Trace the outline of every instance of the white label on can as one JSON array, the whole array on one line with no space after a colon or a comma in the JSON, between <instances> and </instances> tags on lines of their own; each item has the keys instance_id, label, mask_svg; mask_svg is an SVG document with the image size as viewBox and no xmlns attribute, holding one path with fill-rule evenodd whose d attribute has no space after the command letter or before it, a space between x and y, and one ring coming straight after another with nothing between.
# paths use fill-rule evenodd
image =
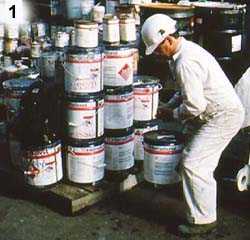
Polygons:
<instances>
[{"instance_id":1,"label":"white label on can","mask_svg":"<svg viewBox=\"0 0 250 240\"><path fill-rule=\"evenodd\" d=\"M135 86L134 91L134 120L139 121L149 121L155 119L157 111L159 99L159 88L160 87L156 86L154 87L136 88Z\"/></svg>"},{"instance_id":2,"label":"white label on can","mask_svg":"<svg viewBox=\"0 0 250 240\"><path fill-rule=\"evenodd\" d=\"M75 39L76 43L76 46L81 47L87 48L96 47L98 46L98 28L96 27L90 27L86 28L76 28L76 35Z\"/></svg>"},{"instance_id":3,"label":"white label on can","mask_svg":"<svg viewBox=\"0 0 250 240\"><path fill-rule=\"evenodd\" d=\"M104 177L104 144L103 144L99 146L85 147L76 147L68 146L67 161L67 174L70 181L78 183L92 183L96 182L100 180Z\"/></svg>"},{"instance_id":4,"label":"white label on can","mask_svg":"<svg viewBox=\"0 0 250 240\"><path fill-rule=\"evenodd\" d=\"M241 35L232 36L232 52L236 52L241 51L242 35L240 34Z\"/></svg>"},{"instance_id":5,"label":"white label on can","mask_svg":"<svg viewBox=\"0 0 250 240\"><path fill-rule=\"evenodd\" d=\"M91 102L87 103L83 102L76 103L74 102L70 103L67 107L67 115L66 120L68 124L68 136L72 138L79 139L91 139L102 136L104 133L104 100L102 100L98 102L98 106L96 106L96 102Z\"/></svg>"},{"instance_id":6,"label":"white label on can","mask_svg":"<svg viewBox=\"0 0 250 240\"><path fill-rule=\"evenodd\" d=\"M61 144L56 145L56 146L43 149L44 150L27 152L27 156L23 156L23 160L22 158L24 169L24 173L26 177L27 183L34 186L47 186L55 183L61 180L63 176L62 161Z\"/></svg>"},{"instance_id":7,"label":"white label on can","mask_svg":"<svg viewBox=\"0 0 250 240\"><path fill-rule=\"evenodd\" d=\"M132 41L136 41L136 32L135 21L134 21L130 23L120 23L120 37L121 41L125 41L128 42Z\"/></svg>"},{"instance_id":8,"label":"white label on can","mask_svg":"<svg viewBox=\"0 0 250 240\"><path fill-rule=\"evenodd\" d=\"M117 23L113 23L109 24L107 23L103 23L103 41L111 43L119 42L120 40L120 36L119 23L117 20Z\"/></svg>"},{"instance_id":9,"label":"white label on can","mask_svg":"<svg viewBox=\"0 0 250 240\"><path fill-rule=\"evenodd\" d=\"M103 73L104 85L107 86L127 86L132 84L133 82L133 53L130 48L129 50L115 51L112 53L105 52L104 54L103 67Z\"/></svg>"},{"instance_id":10,"label":"white label on can","mask_svg":"<svg viewBox=\"0 0 250 240\"><path fill-rule=\"evenodd\" d=\"M55 47L63 48L64 47L69 46L69 34L65 32L59 32L55 37Z\"/></svg>"},{"instance_id":11,"label":"white label on can","mask_svg":"<svg viewBox=\"0 0 250 240\"><path fill-rule=\"evenodd\" d=\"M145 128L139 128L135 129L135 148L134 152L135 160L139 160L143 161L144 159L144 152L143 139L144 139L143 135L149 131L158 130L158 125L154 126Z\"/></svg>"},{"instance_id":12,"label":"white label on can","mask_svg":"<svg viewBox=\"0 0 250 240\"><path fill-rule=\"evenodd\" d=\"M100 54L94 56L90 56L82 55L72 57L68 57L67 61L65 65L65 92L85 93L89 93L98 92L103 90L103 85L101 73L101 63L102 59Z\"/></svg>"},{"instance_id":13,"label":"white label on can","mask_svg":"<svg viewBox=\"0 0 250 240\"><path fill-rule=\"evenodd\" d=\"M180 160L182 155L182 145L168 146L156 146L154 147L148 144L144 144L144 176L146 180L152 183L159 184L167 184L174 183L180 181L180 177L176 171L176 167Z\"/></svg>"},{"instance_id":14,"label":"white label on can","mask_svg":"<svg viewBox=\"0 0 250 240\"><path fill-rule=\"evenodd\" d=\"M134 135L129 135L131 136L121 137L117 137L119 138L113 137L114 138L106 137L105 140L105 157L106 169L113 171L125 170L131 168L134 164L134 158L133 154L134 148Z\"/></svg>"},{"instance_id":15,"label":"white label on can","mask_svg":"<svg viewBox=\"0 0 250 240\"><path fill-rule=\"evenodd\" d=\"M131 127L133 125L134 105L133 94L132 92L128 94L118 95L107 95L105 96L104 115L104 125L106 129L118 129Z\"/></svg>"}]
</instances>

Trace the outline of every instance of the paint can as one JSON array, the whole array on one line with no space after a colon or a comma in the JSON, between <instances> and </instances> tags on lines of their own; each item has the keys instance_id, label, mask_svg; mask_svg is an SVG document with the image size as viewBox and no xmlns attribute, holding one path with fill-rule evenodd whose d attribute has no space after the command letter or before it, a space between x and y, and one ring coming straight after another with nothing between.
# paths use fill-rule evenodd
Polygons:
<instances>
[{"instance_id":1,"label":"paint can","mask_svg":"<svg viewBox=\"0 0 250 240\"><path fill-rule=\"evenodd\" d=\"M41 54L41 44L39 42L35 41L33 41L31 47L31 58L40 58Z\"/></svg>"},{"instance_id":2,"label":"paint can","mask_svg":"<svg viewBox=\"0 0 250 240\"><path fill-rule=\"evenodd\" d=\"M5 26L5 38L10 39L18 39L19 37L19 25L17 24L10 23L6 23Z\"/></svg>"},{"instance_id":3,"label":"paint can","mask_svg":"<svg viewBox=\"0 0 250 240\"><path fill-rule=\"evenodd\" d=\"M128 129L121 130L105 130L105 159L106 169L110 171L118 171L125 170L129 169L134 166L134 158L133 154L134 148L134 131L133 127Z\"/></svg>"},{"instance_id":4,"label":"paint can","mask_svg":"<svg viewBox=\"0 0 250 240\"><path fill-rule=\"evenodd\" d=\"M99 92L103 90L103 84L101 72L102 64L102 57L100 48L90 48L82 49L75 47L71 47L68 51L66 55L66 60L64 68L65 68L65 91L68 93L83 94L94 93Z\"/></svg>"},{"instance_id":5,"label":"paint can","mask_svg":"<svg viewBox=\"0 0 250 240\"><path fill-rule=\"evenodd\" d=\"M46 80L51 79L55 77L56 66L57 54L56 52L45 52L41 54L40 61L40 75L43 80Z\"/></svg>"},{"instance_id":6,"label":"paint can","mask_svg":"<svg viewBox=\"0 0 250 240\"><path fill-rule=\"evenodd\" d=\"M119 7L119 0L106 0L106 10L107 14L109 14L113 15L117 12L115 10L118 5Z\"/></svg>"},{"instance_id":7,"label":"paint can","mask_svg":"<svg viewBox=\"0 0 250 240\"><path fill-rule=\"evenodd\" d=\"M83 96L75 95L66 95L66 114L67 136L70 138L78 140L94 139L100 137L104 134L104 96L102 92L101 93L90 95L81 95Z\"/></svg>"},{"instance_id":8,"label":"paint can","mask_svg":"<svg viewBox=\"0 0 250 240\"><path fill-rule=\"evenodd\" d=\"M95 22L99 23L99 24L103 22L103 20L105 13L105 7L103 6L97 5L93 7L92 10L92 20Z\"/></svg>"},{"instance_id":9,"label":"paint can","mask_svg":"<svg viewBox=\"0 0 250 240\"><path fill-rule=\"evenodd\" d=\"M104 175L104 166L105 168L104 159L105 155L104 140L103 138L100 138L90 141L69 140L67 144L66 164L67 174L69 180L75 183L87 184L91 183L95 183L103 179Z\"/></svg>"},{"instance_id":10,"label":"paint can","mask_svg":"<svg viewBox=\"0 0 250 240\"><path fill-rule=\"evenodd\" d=\"M69 19L80 19L82 16L81 8L81 4L82 0L64 0L65 12L66 18Z\"/></svg>"},{"instance_id":11,"label":"paint can","mask_svg":"<svg viewBox=\"0 0 250 240\"><path fill-rule=\"evenodd\" d=\"M104 50L103 69L103 76L104 86L116 87L127 86L133 84L133 52L132 52L130 47L122 46L123 45L119 46L106 46Z\"/></svg>"},{"instance_id":12,"label":"paint can","mask_svg":"<svg viewBox=\"0 0 250 240\"><path fill-rule=\"evenodd\" d=\"M18 46L18 39L5 39L4 44L4 52L6 55L11 54L15 52Z\"/></svg>"},{"instance_id":13,"label":"paint can","mask_svg":"<svg viewBox=\"0 0 250 240\"><path fill-rule=\"evenodd\" d=\"M152 131L144 134L144 176L145 180L151 183L158 184L169 184L179 182L180 178L176 170L177 165L178 165L182 155L183 145L183 141L182 136L179 132L169 131L165 130Z\"/></svg>"},{"instance_id":14,"label":"paint can","mask_svg":"<svg viewBox=\"0 0 250 240\"><path fill-rule=\"evenodd\" d=\"M156 119L157 110L159 101L159 92L162 88L158 78L151 76L140 75L135 77L134 84L133 83L134 91L134 120L137 121L149 121L151 120Z\"/></svg>"},{"instance_id":15,"label":"paint can","mask_svg":"<svg viewBox=\"0 0 250 240\"><path fill-rule=\"evenodd\" d=\"M135 42L136 40L136 31L135 18L133 18L133 16L125 14L121 14L119 18L120 19L119 23L120 29L120 38L121 42L126 42L124 43L131 42Z\"/></svg>"},{"instance_id":16,"label":"paint can","mask_svg":"<svg viewBox=\"0 0 250 240\"><path fill-rule=\"evenodd\" d=\"M134 155L136 161L144 161L144 148L143 144L144 140L144 134L148 132L158 130L159 126L159 124L157 120L153 120L151 121L145 121L141 122L137 121L134 121L135 140L135 144Z\"/></svg>"},{"instance_id":17,"label":"paint can","mask_svg":"<svg viewBox=\"0 0 250 240\"><path fill-rule=\"evenodd\" d=\"M75 36L76 46L86 48L93 48L98 46L98 24L94 22L82 20L78 20L80 21L76 21L75 26Z\"/></svg>"},{"instance_id":18,"label":"paint can","mask_svg":"<svg viewBox=\"0 0 250 240\"><path fill-rule=\"evenodd\" d=\"M129 87L111 88L105 88L104 120L104 128L107 129L122 129L131 127L133 125L134 103L134 99L132 86L127 86Z\"/></svg>"},{"instance_id":19,"label":"paint can","mask_svg":"<svg viewBox=\"0 0 250 240\"><path fill-rule=\"evenodd\" d=\"M110 14L106 14L103 19L103 42L109 44L119 44L120 38L119 21L119 20L117 17Z\"/></svg>"},{"instance_id":20,"label":"paint can","mask_svg":"<svg viewBox=\"0 0 250 240\"><path fill-rule=\"evenodd\" d=\"M33 22L31 25L31 29L33 40L39 39L40 38L44 38L46 35L46 24L43 22Z\"/></svg>"},{"instance_id":21,"label":"paint can","mask_svg":"<svg viewBox=\"0 0 250 240\"><path fill-rule=\"evenodd\" d=\"M56 48L63 48L69 46L69 41L70 37L68 33L66 32L62 32L60 31L56 33L55 36L55 42L54 44Z\"/></svg>"},{"instance_id":22,"label":"paint can","mask_svg":"<svg viewBox=\"0 0 250 240\"><path fill-rule=\"evenodd\" d=\"M33 148L27 149L24 152L22 159L22 166L24 173L26 183L34 187L40 188L47 187L56 183L60 181L63 177L62 157L61 146L61 141L57 141L52 144Z\"/></svg>"}]
</instances>

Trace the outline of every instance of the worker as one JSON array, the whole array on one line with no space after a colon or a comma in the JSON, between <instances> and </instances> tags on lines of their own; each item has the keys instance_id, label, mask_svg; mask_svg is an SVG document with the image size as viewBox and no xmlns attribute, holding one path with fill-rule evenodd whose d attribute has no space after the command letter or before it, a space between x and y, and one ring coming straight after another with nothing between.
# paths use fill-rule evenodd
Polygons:
<instances>
[{"instance_id":1,"label":"worker","mask_svg":"<svg viewBox=\"0 0 250 240\"><path fill-rule=\"evenodd\" d=\"M233 87L218 63L212 55L197 44L187 40L183 37L179 36L176 21L164 14L156 14L146 19L142 27L141 35L146 47L145 54L149 55L153 53L168 60L178 86L180 87L182 100L180 105L174 109L165 106L158 109L158 118L169 120L174 119L183 121L187 121L191 120L199 126L193 133L192 137L186 145L183 151L180 170L180 174L182 178L183 190L187 207L187 223L177 226L180 234L189 236L202 234L210 232L216 228L217 216L217 184L214 178L214 171L218 164L222 152L239 130L244 120L244 110L240 101Z\"/></svg>"}]
</instances>

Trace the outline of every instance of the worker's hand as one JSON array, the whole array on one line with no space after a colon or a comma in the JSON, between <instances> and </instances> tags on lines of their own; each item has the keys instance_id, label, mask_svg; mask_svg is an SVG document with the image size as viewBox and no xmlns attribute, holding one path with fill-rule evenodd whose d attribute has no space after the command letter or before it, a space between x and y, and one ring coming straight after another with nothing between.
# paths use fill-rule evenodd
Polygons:
<instances>
[{"instance_id":1,"label":"worker's hand","mask_svg":"<svg viewBox=\"0 0 250 240\"><path fill-rule=\"evenodd\" d=\"M157 116L155 116L159 119L166 120L173 120L173 110L167 107L158 107Z\"/></svg>"}]
</instances>

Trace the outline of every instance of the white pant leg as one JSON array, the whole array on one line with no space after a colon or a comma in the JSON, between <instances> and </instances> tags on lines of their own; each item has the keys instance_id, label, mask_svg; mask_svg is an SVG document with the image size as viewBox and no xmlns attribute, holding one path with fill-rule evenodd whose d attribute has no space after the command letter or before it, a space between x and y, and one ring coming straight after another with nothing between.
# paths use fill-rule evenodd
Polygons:
<instances>
[{"instance_id":1,"label":"white pant leg","mask_svg":"<svg viewBox=\"0 0 250 240\"><path fill-rule=\"evenodd\" d=\"M214 176L214 171L218 164L218 162L222 152L239 130L243 120L243 113L239 111L238 113L226 113L211 120L200 129L183 151L182 168L182 173L183 189L186 202L188 206L188 219L191 223L200 224L207 224L216 221L217 217L216 211L217 201L217 185Z\"/></svg>"}]
</instances>

